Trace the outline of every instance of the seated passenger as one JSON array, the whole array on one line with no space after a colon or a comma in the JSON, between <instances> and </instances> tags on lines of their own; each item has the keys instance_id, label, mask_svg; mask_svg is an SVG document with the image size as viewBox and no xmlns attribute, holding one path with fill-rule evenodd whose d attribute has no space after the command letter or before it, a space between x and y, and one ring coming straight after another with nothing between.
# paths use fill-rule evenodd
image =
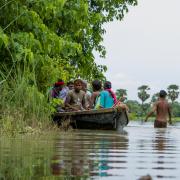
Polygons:
<instances>
[{"instance_id":1,"label":"seated passenger","mask_svg":"<svg viewBox=\"0 0 180 180\"><path fill-rule=\"evenodd\" d=\"M98 80L94 80L92 83L93 92L91 96L91 106L90 107L95 109L99 109L100 107L100 94L102 86L100 81Z\"/></svg>"},{"instance_id":2,"label":"seated passenger","mask_svg":"<svg viewBox=\"0 0 180 180\"><path fill-rule=\"evenodd\" d=\"M73 81L69 81L67 84L67 86L69 90L73 90L74 88L74 82Z\"/></svg>"},{"instance_id":3,"label":"seated passenger","mask_svg":"<svg viewBox=\"0 0 180 180\"><path fill-rule=\"evenodd\" d=\"M56 106L54 107L58 112L62 112L64 111L63 107L64 109L64 103L68 92L66 87L64 87L64 81L62 80L58 80L58 82L56 82L50 92L50 99L57 98L55 99L59 99L59 101L54 101L53 106Z\"/></svg>"},{"instance_id":4,"label":"seated passenger","mask_svg":"<svg viewBox=\"0 0 180 180\"><path fill-rule=\"evenodd\" d=\"M91 103L91 93L92 92L88 91L87 86L87 82L85 81L83 81L83 84L82 89L85 93L85 105L86 109L90 109Z\"/></svg>"},{"instance_id":5,"label":"seated passenger","mask_svg":"<svg viewBox=\"0 0 180 180\"><path fill-rule=\"evenodd\" d=\"M63 100L64 102L66 98L68 92L66 87L64 87L64 81L63 80L59 80L59 81L55 83L51 91L51 98L59 98Z\"/></svg>"},{"instance_id":6,"label":"seated passenger","mask_svg":"<svg viewBox=\"0 0 180 180\"><path fill-rule=\"evenodd\" d=\"M78 79L74 81L74 89L68 92L68 94L65 102L65 106L67 111L75 111L84 110L85 108L85 93L86 92L82 91L82 84L83 84L82 80Z\"/></svg>"},{"instance_id":7,"label":"seated passenger","mask_svg":"<svg viewBox=\"0 0 180 180\"><path fill-rule=\"evenodd\" d=\"M103 108L112 108L114 104L116 104L117 101L115 93L111 90L111 82L107 81L104 83L104 89L105 90L101 91L100 96L100 107Z\"/></svg>"}]
</instances>

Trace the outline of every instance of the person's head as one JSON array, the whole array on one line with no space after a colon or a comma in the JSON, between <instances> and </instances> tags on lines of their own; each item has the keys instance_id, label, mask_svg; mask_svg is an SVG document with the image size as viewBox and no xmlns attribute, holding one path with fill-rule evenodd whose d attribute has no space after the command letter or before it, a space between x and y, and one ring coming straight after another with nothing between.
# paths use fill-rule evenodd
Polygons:
<instances>
[{"instance_id":1,"label":"person's head","mask_svg":"<svg viewBox=\"0 0 180 180\"><path fill-rule=\"evenodd\" d=\"M104 85L104 89L111 89L112 85L111 87L111 82L109 81L105 81Z\"/></svg>"},{"instance_id":2,"label":"person's head","mask_svg":"<svg viewBox=\"0 0 180 180\"><path fill-rule=\"evenodd\" d=\"M82 85L82 89L85 93L87 90L87 81L83 80L82 82L84 83Z\"/></svg>"},{"instance_id":3,"label":"person's head","mask_svg":"<svg viewBox=\"0 0 180 180\"><path fill-rule=\"evenodd\" d=\"M73 81L69 81L67 84L67 86L69 89L70 90L74 89L74 82Z\"/></svg>"},{"instance_id":4,"label":"person's head","mask_svg":"<svg viewBox=\"0 0 180 180\"><path fill-rule=\"evenodd\" d=\"M54 84L54 86L57 91L61 91L64 85L64 81L60 79Z\"/></svg>"},{"instance_id":5,"label":"person's head","mask_svg":"<svg viewBox=\"0 0 180 180\"><path fill-rule=\"evenodd\" d=\"M102 87L102 85L100 81L98 80L94 80L92 83L93 92L94 91L100 91Z\"/></svg>"},{"instance_id":6,"label":"person's head","mask_svg":"<svg viewBox=\"0 0 180 180\"><path fill-rule=\"evenodd\" d=\"M76 92L80 92L78 91L82 90L83 83L81 79L76 79L74 82L74 89Z\"/></svg>"},{"instance_id":7,"label":"person's head","mask_svg":"<svg viewBox=\"0 0 180 180\"><path fill-rule=\"evenodd\" d=\"M167 94L165 90L161 90L159 93L159 97L162 98L166 98Z\"/></svg>"}]
</instances>

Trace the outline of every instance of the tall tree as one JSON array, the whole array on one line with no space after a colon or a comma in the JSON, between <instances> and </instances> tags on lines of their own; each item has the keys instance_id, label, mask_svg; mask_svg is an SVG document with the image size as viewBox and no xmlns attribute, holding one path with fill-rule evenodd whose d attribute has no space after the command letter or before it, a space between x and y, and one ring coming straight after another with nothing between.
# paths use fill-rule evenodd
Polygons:
<instances>
[{"instance_id":1,"label":"tall tree","mask_svg":"<svg viewBox=\"0 0 180 180\"><path fill-rule=\"evenodd\" d=\"M168 91L168 96L172 103L172 105L177 98L178 98L179 94L179 86L174 84L170 85L169 85L167 89Z\"/></svg>"},{"instance_id":2,"label":"tall tree","mask_svg":"<svg viewBox=\"0 0 180 180\"><path fill-rule=\"evenodd\" d=\"M146 85L141 85L143 86L138 87L138 96L141 101L142 113L144 113L146 109L147 106L144 105L144 102L150 97L150 93L149 95L147 91L151 89Z\"/></svg>"},{"instance_id":3,"label":"tall tree","mask_svg":"<svg viewBox=\"0 0 180 180\"><path fill-rule=\"evenodd\" d=\"M151 103L155 103L158 99L159 97L159 93L155 93L155 95L154 93L151 99Z\"/></svg>"},{"instance_id":4,"label":"tall tree","mask_svg":"<svg viewBox=\"0 0 180 180\"><path fill-rule=\"evenodd\" d=\"M125 89L117 89L116 92L117 99L120 99L123 103L126 99L127 101L127 90Z\"/></svg>"}]
</instances>

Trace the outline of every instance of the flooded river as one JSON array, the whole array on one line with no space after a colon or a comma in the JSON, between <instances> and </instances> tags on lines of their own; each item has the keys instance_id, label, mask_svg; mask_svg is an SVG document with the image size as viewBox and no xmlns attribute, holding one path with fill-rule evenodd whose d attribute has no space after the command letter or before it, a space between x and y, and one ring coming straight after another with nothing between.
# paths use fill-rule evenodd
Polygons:
<instances>
[{"instance_id":1,"label":"flooded river","mask_svg":"<svg viewBox=\"0 0 180 180\"><path fill-rule=\"evenodd\" d=\"M26 136L15 138L0 138L0 179L82 179L109 179L113 180L117 179L128 180L133 180L138 179L142 176L149 174L154 179L180 179L180 125L172 126L165 129L154 129L152 123L142 124L139 122L132 122L122 131L106 131L84 130L75 130L71 132L52 135L41 135L40 137Z\"/></svg>"}]
</instances>

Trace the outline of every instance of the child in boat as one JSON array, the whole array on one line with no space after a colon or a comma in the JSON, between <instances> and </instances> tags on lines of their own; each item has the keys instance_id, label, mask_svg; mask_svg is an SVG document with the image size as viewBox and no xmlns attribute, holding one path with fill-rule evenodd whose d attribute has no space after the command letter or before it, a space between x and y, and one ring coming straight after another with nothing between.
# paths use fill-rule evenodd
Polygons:
<instances>
[{"instance_id":1,"label":"child in boat","mask_svg":"<svg viewBox=\"0 0 180 180\"><path fill-rule=\"evenodd\" d=\"M92 83L93 92L91 96L91 106L90 107L95 109L99 109L100 107L100 94L102 87L102 85L100 81L98 80L94 80Z\"/></svg>"},{"instance_id":2,"label":"child in boat","mask_svg":"<svg viewBox=\"0 0 180 180\"><path fill-rule=\"evenodd\" d=\"M167 126L168 116L169 118L169 123L172 124L171 117L171 110L170 106L167 101L166 98L167 94L166 91L162 90L159 93L159 97L158 101L154 104L152 109L147 115L145 121L146 122L150 116L154 113L156 113L156 120L154 122L154 127L157 128L166 128Z\"/></svg>"},{"instance_id":3,"label":"child in boat","mask_svg":"<svg viewBox=\"0 0 180 180\"><path fill-rule=\"evenodd\" d=\"M66 99L65 104L66 109L69 111L77 111L86 109L85 104L85 93L86 92L82 91L82 87L83 83L82 80L78 79L74 81L74 89L70 91L69 92Z\"/></svg>"}]
</instances>

